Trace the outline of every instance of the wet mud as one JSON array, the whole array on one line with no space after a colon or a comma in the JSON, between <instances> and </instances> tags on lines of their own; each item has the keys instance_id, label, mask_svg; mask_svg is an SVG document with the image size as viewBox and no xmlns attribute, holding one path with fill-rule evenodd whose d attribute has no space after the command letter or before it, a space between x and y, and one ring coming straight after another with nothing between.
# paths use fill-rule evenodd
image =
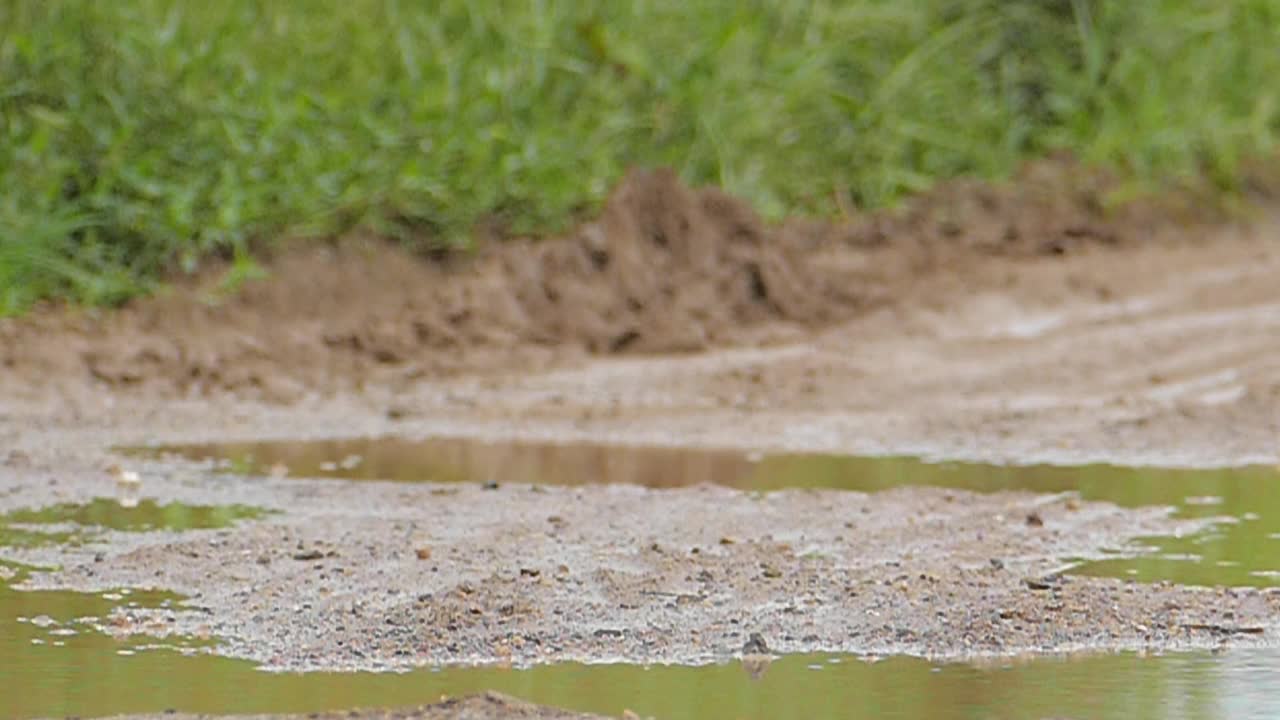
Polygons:
<instances>
[{"instance_id":1,"label":"wet mud","mask_svg":"<svg viewBox=\"0 0 1280 720\"><path fill-rule=\"evenodd\" d=\"M863 458L824 454L765 453L754 451L552 443L504 443L457 438L416 441L390 437L328 440L214 444L134 449L135 457L180 458L206 462L226 472L252 476L342 478L347 480L483 484L495 489L504 484L581 486L627 484L659 489L716 485L756 494L788 490L848 490L869 493L913 487L946 488L984 493L1018 491L1054 494L1070 503L1082 499L1133 508L1147 506L1174 508L1175 517L1204 520L1211 527L1203 532L1142 540L1140 556L1121 550L1106 559L1077 565L1071 573L1197 585L1267 586L1280 584L1280 508L1271 490L1280 476L1280 468L1268 466L1219 469L1130 468L1107 465L1069 466L1038 465L1008 466L950 462L924 463L908 458ZM1044 527L1044 518L1034 512L1025 518L1031 527Z\"/></svg>"},{"instance_id":2,"label":"wet mud","mask_svg":"<svg viewBox=\"0 0 1280 720\"><path fill-rule=\"evenodd\" d=\"M233 297L210 296L213 278L108 314L48 310L0 326L0 514L114 497L113 464L141 474L143 503L257 507L273 514L208 529L104 530L81 543L8 542L0 558L50 568L23 579L22 589L154 588L182 593L188 607L162 623L175 637L203 633L223 640L216 651L278 669L384 669L479 663L541 664L560 660L704 663L735 657L753 632L781 653L825 651L956 659L1089 651L1271 648L1280 598L1268 584L1200 587L1063 574L1063 566L1117 549L1141 553L1138 538L1195 534L1211 517L1051 493L914 487L875 492L799 488L764 494L709 485L656 489L624 485L415 484L231 475L213 465L122 456L119 447L367 436L447 437L970 459L990 462L1188 466L1275 465L1280 458L1280 269L1275 216L1264 208L1245 223L1104 213L1096 189L1032 177L1007 192L955 185L897 213L829 225L763 223L719 192L683 190L664 174L636 175L620 189L600 220L559 241L482 251L477 258L425 262L374 241L285 250L271 264L276 276ZM8 532L78 532L69 522ZM139 629L161 626L140 611Z\"/></svg>"},{"instance_id":3,"label":"wet mud","mask_svg":"<svg viewBox=\"0 0 1280 720\"><path fill-rule=\"evenodd\" d=\"M463 371L544 366L573 356L647 355L776 342L896 304L920 277L943 272L981 285L986 259L1056 257L1093 248L1134 247L1193 231L1213 219L1213 213L1178 211L1176 206L1105 208L1114 183L1063 158L1030 164L1016 179L1000 187L961 180L946 184L894 210L824 222L796 219L767 223L746 204L714 188L689 189L669 170L633 171L613 191L598 215L563 237L546 240L481 240L476 251L426 259L371 237L283 244L266 263L273 277L226 293L217 270L178 282L168 291L107 313L45 308L20 321L0 321L0 366L15 393L26 384L73 378L116 389L143 386L167 395L231 391L272 402L290 402L315 389L357 390L371 382L402 381Z\"/></svg>"},{"instance_id":4,"label":"wet mud","mask_svg":"<svg viewBox=\"0 0 1280 720\"><path fill-rule=\"evenodd\" d=\"M139 463L146 499L171 497L189 503L236 502L280 513L229 528L181 533L117 533L97 542L7 549L15 561L61 569L30 576L20 587L90 590L132 586L166 588L188 597L193 609L167 626L176 634L206 632L224 640L219 650L278 670L385 669L494 662L522 665L560 660L702 663L734 656L752 633L760 633L778 653L825 651L950 658L1080 650L1211 648L1224 644L1269 645L1280 593L1249 587L1191 588L1064 575L1066 558L1098 558L1140 536L1189 534L1205 526L1206 518L1174 518L1169 507L1126 508L1067 495L909 487L872 493L816 489L753 493L706 485L658 491L629 485L560 487L510 484L366 483L262 477L246 479L173 461ZM38 505L53 492L92 494L110 485L43 483L37 477L0 500L1 505Z\"/></svg>"}]
</instances>

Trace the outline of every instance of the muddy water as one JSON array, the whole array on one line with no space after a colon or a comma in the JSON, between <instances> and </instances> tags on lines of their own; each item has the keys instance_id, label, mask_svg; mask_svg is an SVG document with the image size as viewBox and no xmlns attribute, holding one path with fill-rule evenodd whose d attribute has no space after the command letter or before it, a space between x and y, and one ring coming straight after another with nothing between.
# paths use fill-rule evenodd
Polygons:
<instances>
[{"instance_id":1,"label":"muddy water","mask_svg":"<svg viewBox=\"0 0 1280 720\"><path fill-rule=\"evenodd\" d=\"M138 637L123 642L97 630L129 622L129 608L178 606L177 599L157 593L103 594L16 590L0 585L0 718L94 716L169 710L211 713L304 712L366 706L394 706L432 702L442 697L495 689L536 702L583 711L619 715L626 709L657 718L824 718L869 717L942 720L1061 717L1126 720L1149 718L1196 720L1280 717L1280 697L1265 690L1277 658L1272 654L1247 652L1143 658L1131 655L1039 660L983 667L898 658L881 661L821 655L783 657L760 669L737 663L697 667L562 664L517 671L495 668L424 670L401 674L279 674L256 671L250 663L199 653L200 641ZM22 569L8 566L13 582L21 581Z\"/></svg>"},{"instance_id":2,"label":"muddy water","mask_svg":"<svg viewBox=\"0 0 1280 720\"><path fill-rule=\"evenodd\" d=\"M172 658L191 654L210 644L204 639L181 637L156 638L131 633L143 618L134 616L135 609L180 609L180 597L169 593L122 589L100 593L40 591L25 592L12 589L21 583L29 568L0 561L0 717L41 717L101 714L118 705L119 700L158 690L145 680L157 662L177 667ZM36 510L20 510L0 515L0 548L83 542L104 530L132 532L230 527L236 520L261 516L262 510L241 506L196 506L174 503L161 505L149 500L125 507L113 499L100 498L84 504L60 504ZM161 624L147 629L163 636L165 612L147 621ZM131 630L129 639L115 639L114 633Z\"/></svg>"},{"instance_id":3,"label":"muddy water","mask_svg":"<svg viewBox=\"0 0 1280 720\"><path fill-rule=\"evenodd\" d=\"M1151 581L1163 580L1196 585L1280 585L1280 494L1272 491L1280 477L1278 469L1260 467L1218 470L1177 470L1096 465L1077 467L1043 466L1020 467L967 464L932 464L903 458L863 458L821 455L754 455L732 451L613 447L586 445L495 444L466 440L359 439L305 443L269 443L189 446L166 450L191 459L215 459L231 472L392 481L456 481L545 484L631 483L660 488L711 482L756 492L792 488L837 488L870 492L906 485L931 485L984 492L1011 490L1078 493L1083 499L1108 501L1124 506L1156 505L1176 507L1180 516L1222 518L1211 531L1181 538L1154 538L1144 542L1145 556L1084 564L1075 572Z\"/></svg>"},{"instance_id":4,"label":"muddy water","mask_svg":"<svg viewBox=\"0 0 1280 720\"><path fill-rule=\"evenodd\" d=\"M106 713L132 696L153 691L142 669L160 662L171 663L205 644L193 638L158 639L141 636L118 641L109 632L130 623L133 608L178 608L178 597L164 593L121 590L103 593L49 592L19 592L9 586L22 580L24 567L0 563L0 577L11 576L8 581L0 581L0 695L0 717L44 717Z\"/></svg>"}]
</instances>

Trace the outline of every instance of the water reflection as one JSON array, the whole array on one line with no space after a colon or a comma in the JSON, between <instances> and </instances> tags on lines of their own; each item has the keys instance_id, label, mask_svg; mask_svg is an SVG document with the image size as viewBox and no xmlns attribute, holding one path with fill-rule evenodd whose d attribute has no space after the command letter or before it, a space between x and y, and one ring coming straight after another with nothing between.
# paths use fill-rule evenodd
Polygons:
<instances>
[{"instance_id":1,"label":"water reflection","mask_svg":"<svg viewBox=\"0 0 1280 720\"><path fill-rule=\"evenodd\" d=\"M98 498L85 503L62 503L38 509L16 510L0 516L0 546L18 544L10 540L23 532L48 535L53 533L40 533L29 528L13 529L13 525L31 526L45 524L73 523L82 526L134 532L165 529L172 530L211 529L228 527L240 520L262 516L266 511L242 505L212 506L189 505L180 503L159 504L152 500L134 500L122 503L116 499Z\"/></svg>"}]
</instances>

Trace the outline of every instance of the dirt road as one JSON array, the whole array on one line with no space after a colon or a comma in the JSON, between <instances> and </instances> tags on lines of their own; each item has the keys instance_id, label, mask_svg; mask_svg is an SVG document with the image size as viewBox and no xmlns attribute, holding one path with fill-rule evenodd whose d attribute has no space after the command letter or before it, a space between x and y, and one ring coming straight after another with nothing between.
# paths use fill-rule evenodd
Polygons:
<instances>
[{"instance_id":1,"label":"dirt road","mask_svg":"<svg viewBox=\"0 0 1280 720\"><path fill-rule=\"evenodd\" d=\"M422 401L387 394L385 403L408 408L442 394L458 408L489 409L506 418L525 418L524 432L537 435L546 420L578 421L559 433L635 442L715 445L883 454L908 454L993 461L1181 465L1275 463L1280 449L1280 248L1277 225L1245 240L1237 237L1181 246L1094 251L1048 261L989 260L984 267L990 286L975 289L969 277L962 286L945 272L919 280L912 298L798 342L687 357L599 362L546 374L506 376L425 388Z\"/></svg>"},{"instance_id":2,"label":"dirt road","mask_svg":"<svg viewBox=\"0 0 1280 720\"><path fill-rule=\"evenodd\" d=\"M728 312L704 326L702 351L658 356L585 354L586 345L494 344L454 348L461 356L493 360L463 372L438 347L417 359L370 361L341 342L322 351L280 328L217 326L219 339L238 331L256 380L231 383L235 368L177 383L200 362L154 343L168 332L154 313L129 311L106 325L46 317L0 328L7 343L6 399L0 405L0 510L112 493L104 469L118 444L402 434L919 455L992 461L1185 465L1277 463L1280 445L1280 224L1261 215L1251 227L1220 227L1155 242L1082 244L1062 253L946 253L866 270L867 253L845 244L815 247L805 263L858 270L894 292L873 301L831 301L818 314ZM146 476L145 492L159 500L260 505L282 513L234 531L112 536L105 546L4 551L15 560L61 563L63 570L34 577L34 585L93 588L139 583L178 590L204 611L181 614L173 630L223 636L223 651L282 668L385 668L432 663L581 660L698 661L735 655L750 632L762 632L778 652L821 650L959 657L1099 649L1216 647L1223 643L1274 644L1280 594L1252 589L1199 589L1052 575L1065 556L1088 557L1138 536L1193 529L1160 509L1132 509L1026 494L907 489L877 494L787 491L761 498L713 487L657 491L629 487L459 488L268 479L241 481L182 463L130 461ZM262 340L264 332L315 351L293 377ZM141 342L151 355L102 354L113 343ZM316 561L297 561L298 548L321 550ZM1266 628L1262 634L1231 634L1229 627ZM213 312L198 322L240 317ZM1023 521L1035 511L1044 527Z\"/></svg>"}]
</instances>

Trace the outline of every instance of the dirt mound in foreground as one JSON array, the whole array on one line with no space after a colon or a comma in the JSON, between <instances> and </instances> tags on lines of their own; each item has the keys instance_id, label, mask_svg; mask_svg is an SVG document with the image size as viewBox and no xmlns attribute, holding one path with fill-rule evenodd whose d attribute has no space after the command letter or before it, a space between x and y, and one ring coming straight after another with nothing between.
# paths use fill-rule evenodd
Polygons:
<instances>
[{"instance_id":1,"label":"dirt mound in foreground","mask_svg":"<svg viewBox=\"0 0 1280 720\"><path fill-rule=\"evenodd\" d=\"M1101 211L1098 186L1076 182L1080 175L1059 164L1043 164L1005 188L966 182L950 183L896 211L834 224L803 221L767 225L746 204L716 189L689 190L669 170L631 172L595 219L562 239L490 243L473 257L430 262L377 239L296 243L267 261L273 275L229 297L216 297L214 281L189 283L113 312L44 311L0 325L0 368L20 384L88 376L112 386L147 385L180 391L257 390L269 399L286 400L306 387L319 388L477 367L517 366L565 353L684 352L740 341L754 330L779 324L817 328L906 293L913 279L942 267L963 275L964 259L991 253L1014 256L1064 253L1083 243L1119 244L1151 235L1151 225L1138 213L1109 217Z\"/></svg>"}]
</instances>

